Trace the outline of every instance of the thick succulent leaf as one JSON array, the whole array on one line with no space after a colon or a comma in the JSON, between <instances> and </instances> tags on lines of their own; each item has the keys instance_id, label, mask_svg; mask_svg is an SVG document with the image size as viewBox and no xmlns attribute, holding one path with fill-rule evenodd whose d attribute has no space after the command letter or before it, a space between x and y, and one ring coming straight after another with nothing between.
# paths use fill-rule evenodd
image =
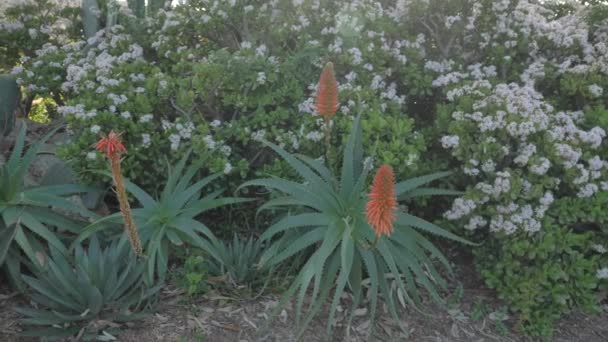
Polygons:
<instances>
[{"instance_id":1,"label":"thick succulent leaf","mask_svg":"<svg viewBox=\"0 0 608 342\"><path fill-rule=\"evenodd\" d=\"M313 262L314 272L314 282L313 291L310 297L311 302L315 302L319 293L319 290L323 290L321 284L326 271L325 266L330 259L337 258L339 262L339 255L336 250L340 243L343 230L341 229L342 225L332 222L328 227L325 238L317 251L313 256L314 260Z\"/></svg>"},{"instance_id":2,"label":"thick succulent leaf","mask_svg":"<svg viewBox=\"0 0 608 342\"><path fill-rule=\"evenodd\" d=\"M164 280L166 276L168 265L168 260L169 246L167 240L162 240L159 245L157 260L158 279Z\"/></svg>"},{"instance_id":3,"label":"thick succulent leaf","mask_svg":"<svg viewBox=\"0 0 608 342\"><path fill-rule=\"evenodd\" d=\"M217 239L213 233L206 226L200 222L189 218L180 217L172 222L171 227L177 231L184 235L182 239L192 245L203 250L218 261L222 260L213 246L213 244L217 243Z\"/></svg>"},{"instance_id":4,"label":"thick succulent leaf","mask_svg":"<svg viewBox=\"0 0 608 342\"><path fill-rule=\"evenodd\" d=\"M49 262L49 276L56 280L56 283L60 284L65 291L72 295L80 304L84 304L86 299L83 294L79 290L77 283L78 281L71 266L69 264L64 254L51 246L50 249L50 255L51 259Z\"/></svg>"},{"instance_id":5,"label":"thick succulent leaf","mask_svg":"<svg viewBox=\"0 0 608 342\"><path fill-rule=\"evenodd\" d=\"M25 136L27 128L25 124L22 124L17 134L15 142L10 156L6 164L8 170L14 170L18 168L18 164L22 156L25 143Z\"/></svg>"},{"instance_id":6,"label":"thick succulent leaf","mask_svg":"<svg viewBox=\"0 0 608 342\"><path fill-rule=\"evenodd\" d=\"M55 134L59 127L57 127L46 134L29 147L21 159L12 160L13 157L19 157L16 155L12 155L7 164L10 169L17 170L22 174L18 176L22 179L28 169L38 154L41 145L43 145L51 136ZM25 125L23 125L24 132L25 132ZM14 167L10 165L16 166Z\"/></svg>"},{"instance_id":7,"label":"thick succulent leaf","mask_svg":"<svg viewBox=\"0 0 608 342\"><path fill-rule=\"evenodd\" d=\"M29 259L32 263L38 267L42 267L38 258L36 254L40 250L37 250L33 247L31 242L25 234L21 225L17 225L14 240L21 249Z\"/></svg>"},{"instance_id":8,"label":"thick succulent leaf","mask_svg":"<svg viewBox=\"0 0 608 342\"><path fill-rule=\"evenodd\" d=\"M222 174L214 174L206 177L187 188L180 192L173 193L170 197L166 199L169 208L178 209L185 205L188 201L194 197L198 200L198 198L203 187L204 187L214 180L218 178Z\"/></svg>"},{"instance_id":9,"label":"thick succulent leaf","mask_svg":"<svg viewBox=\"0 0 608 342\"><path fill-rule=\"evenodd\" d=\"M299 206L303 205L301 202L291 196L284 196L272 199L271 199L266 202L257 209L258 215L262 211L276 209L285 206L291 207L292 206Z\"/></svg>"},{"instance_id":10,"label":"thick succulent leaf","mask_svg":"<svg viewBox=\"0 0 608 342\"><path fill-rule=\"evenodd\" d=\"M65 254L67 250L61 241L57 237L54 233L48 230L48 228L38 221L34 216L30 215L27 211L23 211L20 218L22 225L26 227L31 231L38 235L48 242L51 245L56 248L61 252Z\"/></svg>"},{"instance_id":11,"label":"thick succulent leaf","mask_svg":"<svg viewBox=\"0 0 608 342\"><path fill-rule=\"evenodd\" d=\"M48 310L43 310L23 307L20 307L13 309L18 313L28 318L18 320L20 323L30 325L49 325L60 324L64 322L64 321L52 312Z\"/></svg>"},{"instance_id":12,"label":"thick succulent leaf","mask_svg":"<svg viewBox=\"0 0 608 342\"><path fill-rule=\"evenodd\" d=\"M441 263L451 274L452 270L449 262L442 252L429 241L421 234L414 229L407 227L402 227L401 229L395 230L391 236L391 240L404 246L411 240L413 240L430 253L434 257L441 262Z\"/></svg>"},{"instance_id":13,"label":"thick succulent leaf","mask_svg":"<svg viewBox=\"0 0 608 342\"><path fill-rule=\"evenodd\" d=\"M351 290L353 296L353 300L351 304L351 308L349 317L347 323L347 328L351 326L351 323L354 317L355 309L360 305L362 296L363 267L361 258L358 247L355 245L354 253L353 254L352 269L349 276L348 283Z\"/></svg>"},{"instance_id":14,"label":"thick succulent leaf","mask_svg":"<svg viewBox=\"0 0 608 342\"><path fill-rule=\"evenodd\" d=\"M407 293L405 285L401 277L401 273L398 267L395 259L385 239L380 239L377 245L377 249L389 270L396 280L398 285L398 288L406 295L405 298L409 304L415 307L415 303L413 301Z\"/></svg>"},{"instance_id":15,"label":"thick succulent leaf","mask_svg":"<svg viewBox=\"0 0 608 342\"><path fill-rule=\"evenodd\" d=\"M17 224L15 223L10 224L7 226L4 225L3 220L0 219L0 267L4 262L7 256L12 243L17 231Z\"/></svg>"},{"instance_id":16,"label":"thick succulent leaf","mask_svg":"<svg viewBox=\"0 0 608 342\"><path fill-rule=\"evenodd\" d=\"M244 198L240 198L224 197L223 198L211 199L202 199L193 203L189 205L180 212L180 216L186 216L190 218L197 216L206 211L221 207L227 205L249 202L255 199Z\"/></svg>"},{"instance_id":17,"label":"thick succulent leaf","mask_svg":"<svg viewBox=\"0 0 608 342\"><path fill-rule=\"evenodd\" d=\"M345 290L346 285L353 267L353 258L355 247L354 241L351 235L352 229L350 226L343 232L340 249L340 267L333 298L330 308L327 330L329 336L331 327L334 323L335 314L341 297Z\"/></svg>"},{"instance_id":18,"label":"thick succulent leaf","mask_svg":"<svg viewBox=\"0 0 608 342\"><path fill-rule=\"evenodd\" d=\"M182 174L174 189L173 193L180 193L186 190L186 189L190 184L194 176L196 175L200 168L193 165L189 167L188 168L185 173ZM213 175L208 176L211 177L215 175Z\"/></svg>"},{"instance_id":19,"label":"thick succulent leaf","mask_svg":"<svg viewBox=\"0 0 608 342\"><path fill-rule=\"evenodd\" d=\"M38 192L34 189L24 191L20 203L26 205L30 205L42 207L48 207L50 204L54 208L63 210L81 215L88 218L96 219L100 216L89 210L83 206L75 203L65 198L46 193Z\"/></svg>"},{"instance_id":20,"label":"thick succulent leaf","mask_svg":"<svg viewBox=\"0 0 608 342\"><path fill-rule=\"evenodd\" d=\"M403 200L420 197L429 196L459 196L463 194L463 192L454 190L435 188L416 188L416 189L406 192L399 196L399 200Z\"/></svg>"},{"instance_id":21,"label":"thick succulent leaf","mask_svg":"<svg viewBox=\"0 0 608 342\"><path fill-rule=\"evenodd\" d=\"M398 197L405 193L413 190L421 186L431 182L435 180L440 179L452 174L449 170L444 172L439 172L431 174L413 178L400 182L395 185L395 195Z\"/></svg>"},{"instance_id":22,"label":"thick succulent leaf","mask_svg":"<svg viewBox=\"0 0 608 342\"><path fill-rule=\"evenodd\" d=\"M241 185L239 189L250 186L259 186L280 191L298 200L306 206L321 211L331 209L335 210L339 209L335 202L329 202L324 199L307 187L299 183L289 181L277 178L266 178L264 179L257 179L246 182Z\"/></svg>"},{"instance_id":23,"label":"thick succulent leaf","mask_svg":"<svg viewBox=\"0 0 608 342\"><path fill-rule=\"evenodd\" d=\"M29 189L28 192L33 193L42 193L59 196L64 196L78 194L93 190L93 188L86 186L74 184L61 184L59 185L50 185L40 186L33 188Z\"/></svg>"},{"instance_id":24,"label":"thick succulent leaf","mask_svg":"<svg viewBox=\"0 0 608 342\"><path fill-rule=\"evenodd\" d=\"M392 254L396 256L395 260L399 267L406 276L406 281L410 280L412 282L408 285L409 293L407 293L413 297L415 301L419 301L415 284L410 274L404 272L408 269L412 271L416 278L416 282L422 285L427 291L437 302L441 302L441 300L434 285L432 284L422 268L422 264L430 263L431 262L420 250L415 244L408 244L407 248L396 247L394 243L387 242L387 245Z\"/></svg>"},{"instance_id":25,"label":"thick succulent leaf","mask_svg":"<svg viewBox=\"0 0 608 342\"><path fill-rule=\"evenodd\" d=\"M143 207L148 208L155 208L159 206L155 199L137 185L131 182L127 179L124 179L124 183L127 191L135 197ZM106 171L101 171L93 170L90 172L108 177L112 179L113 177L111 173Z\"/></svg>"},{"instance_id":26,"label":"thick succulent leaf","mask_svg":"<svg viewBox=\"0 0 608 342\"><path fill-rule=\"evenodd\" d=\"M360 114L354 120L351 132L344 151L341 175L340 192L342 197L349 197L353 190L353 186L356 180L358 179L362 169L361 160L362 153L361 138L362 133L360 123Z\"/></svg>"},{"instance_id":27,"label":"thick succulent leaf","mask_svg":"<svg viewBox=\"0 0 608 342\"><path fill-rule=\"evenodd\" d=\"M175 193L175 190L180 179L183 173L184 168L191 152L190 148L185 154L183 158L181 158L175 166L175 168L172 168L171 165L168 165L168 178L165 186L160 196L161 202L165 202L171 199L171 195Z\"/></svg>"},{"instance_id":28,"label":"thick succulent leaf","mask_svg":"<svg viewBox=\"0 0 608 342\"><path fill-rule=\"evenodd\" d=\"M378 269L376 262L376 258L371 250L362 248L358 248L359 253L361 256L364 265L367 271L368 276L370 281L369 296L370 300L370 327L374 327L375 320L378 301L379 283L379 278L384 278L384 274L381 274ZM371 336L371 330L368 336Z\"/></svg>"},{"instance_id":29,"label":"thick succulent leaf","mask_svg":"<svg viewBox=\"0 0 608 342\"><path fill-rule=\"evenodd\" d=\"M53 327L51 328L29 329L25 331L20 333L21 336L34 337L40 337L46 340L64 340L64 338L72 337L80 331L81 327L75 327L59 328Z\"/></svg>"},{"instance_id":30,"label":"thick succulent leaf","mask_svg":"<svg viewBox=\"0 0 608 342\"><path fill-rule=\"evenodd\" d=\"M166 235L169 240L173 245L177 246L181 246L183 245L183 241L182 240L173 229L169 229L168 231L167 229Z\"/></svg>"},{"instance_id":31,"label":"thick succulent leaf","mask_svg":"<svg viewBox=\"0 0 608 342\"><path fill-rule=\"evenodd\" d=\"M260 259L260 264L266 264L267 260L269 261L268 265L271 266L276 265L282 262L286 259L302 251L323 239L327 227L318 227L303 234L292 240L281 249L279 253L277 253L273 250L268 249L266 254L265 252Z\"/></svg>"},{"instance_id":32,"label":"thick succulent leaf","mask_svg":"<svg viewBox=\"0 0 608 342\"><path fill-rule=\"evenodd\" d=\"M332 184L330 184L323 179L309 167L304 163L278 146L272 143L267 141L263 141L263 143L271 148L285 160L303 179L314 187L321 189L326 188L330 188Z\"/></svg>"},{"instance_id":33,"label":"thick succulent leaf","mask_svg":"<svg viewBox=\"0 0 608 342\"><path fill-rule=\"evenodd\" d=\"M298 332L296 340L300 340L313 318L318 314L328 298L334 286L338 273L340 265L340 258L338 253L333 253L328 260L327 272L323 273L322 278L320 281L320 288L321 290L318 297L311 298L311 306L303 322L299 326Z\"/></svg>"},{"instance_id":34,"label":"thick succulent leaf","mask_svg":"<svg viewBox=\"0 0 608 342\"><path fill-rule=\"evenodd\" d=\"M92 315L94 316L96 315L100 312L103 307L103 297L100 291L100 290L95 287L90 287L87 292L88 307L87 308Z\"/></svg>"},{"instance_id":35,"label":"thick succulent leaf","mask_svg":"<svg viewBox=\"0 0 608 342\"><path fill-rule=\"evenodd\" d=\"M76 312L80 311L81 307L78 303L61 293L49 286L51 284L46 284L39 280L32 277L26 275L22 275L23 280L33 289L50 300L65 307L75 311Z\"/></svg>"},{"instance_id":36,"label":"thick succulent leaf","mask_svg":"<svg viewBox=\"0 0 608 342\"><path fill-rule=\"evenodd\" d=\"M321 176L324 181L328 184L332 184L333 176L330 171L320 160L311 158L305 155L298 154L295 156L304 162L314 170L317 174Z\"/></svg>"},{"instance_id":37,"label":"thick succulent leaf","mask_svg":"<svg viewBox=\"0 0 608 342\"><path fill-rule=\"evenodd\" d=\"M78 237L74 240L69 249L71 250L90 237L95 234L103 230L114 228L118 224L122 222L122 214L119 212L106 216L92 223L84 228Z\"/></svg>"},{"instance_id":38,"label":"thick succulent leaf","mask_svg":"<svg viewBox=\"0 0 608 342\"><path fill-rule=\"evenodd\" d=\"M352 204L363 199L367 200L367 195L362 195L365 189L364 189L367 184L367 180L370 170L365 168L361 172L359 176L354 185L349 197L348 203Z\"/></svg>"},{"instance_id":39,"label":"thick succulent leaf","mask_svg":"<svg viewBox=\"0 0 608 342\"><path fill-rule=\"evenodd\" d=\"M288 215L267 229L260 237L261 241L271 239L275 235L290 229L301 227L310 227L327 226L332 221L327 215L320 213L302 213L304 214Z\"/></svg>"},{"instance_id":40,"label":"thick succulent leaf","mask_svg":"<svg viewBox=\"0 0 608 342\"><path fill-rule=\"evenodd\" d=\"M384 299L389 312L393 318L399 325L404 332L408 332L407 331L401 320L401 317L398 315L397 308L394 297L391 292L390 288L385 275L391 273L387 268L386 263L382 262L382 257L378 257L377 264L379 267L379 271L382 276L379 279L379 286L380 292Z\"/></svg>"},{"instance_id":41,"label":"thick succulent leaf","mask_svg":"<svg viewBox=\"0 0 608 342\"><path fill-rule=\"evenodd\" d=\"M39 207L31 207L27 208L28 212L42 223L48 226L53 226L65 230L69 231L76 234L80 233L82 229L82 222L77 222L49 208Z\"/></svg>"},{"instance_id":42,"label":"thick succulent leaf","mask_svg":"<svg viewBox=\"0 0 608 342\"><path fill-rule=\"evenodd\" d=\"M475 244L462 238L461 238L454 234L441 228L438 226L427 221L407 213L403 212L397 213L397 218L395 222L396 226L409 226L414 227L427 232L449 239L463 243L469 245L475 245Z\"/></svg>"}]
</instances>

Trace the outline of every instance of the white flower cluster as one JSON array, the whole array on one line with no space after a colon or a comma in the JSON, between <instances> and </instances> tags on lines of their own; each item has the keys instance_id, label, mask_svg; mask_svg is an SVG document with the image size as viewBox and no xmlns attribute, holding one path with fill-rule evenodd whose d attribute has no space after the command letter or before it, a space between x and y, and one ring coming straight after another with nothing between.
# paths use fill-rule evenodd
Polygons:
<instances>
[{"instance_id":1,"label":"white flower cluster","mask_svg":"<svg viewBox=\"0 0 608 342\"><path fill-rule=\"evenodd\" d=\"M487 94L474 96L475 100L471 105L471 112L457 111L452 114L454 128L463 125L470 128L454 130L468 135L447 135L441 138L441 144L463 162L463 173L472 176L481 176L483 171L484 179L469 189L464 197L455 200L451 209L444 214L446 218L452 220L466 219L466 229L475 229L488 226L491 231L511 234L519 230L533 233L541 230L541 221L553 201L552 190L560 187L573 190L577 196L583 198L595 195L608 177L608 163L595 154L587 158L585 153L599 149L606 135L603 129L596 127L589 130L582 129L580 124L584 114L580 112L556 112L534 88L532 83L521 85L513 83L493 86L488 94L485 84L477 89ZM532 187L544 189L543 197L533 197ZM463 139L475 146L460 146ZM475 90L471 83L465 83L465 87ZM567 176L555 178L559 174ZM485 160L482 164L479 159Z\"/></svg>"}]
</instances>

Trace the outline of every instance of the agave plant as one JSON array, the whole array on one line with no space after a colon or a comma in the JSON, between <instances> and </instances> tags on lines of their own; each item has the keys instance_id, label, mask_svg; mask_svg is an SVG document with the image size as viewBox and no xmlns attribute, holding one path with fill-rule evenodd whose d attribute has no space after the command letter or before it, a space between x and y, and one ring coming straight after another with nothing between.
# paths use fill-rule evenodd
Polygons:
<instances>
[{"instance_id":1,"label":"agave plant","mask_svg":"<svg viewBox=\"0 0 608 342\"><path fill-rule=\"evenodd\" d=\"M96 237L92 237L86 251L79 245L75 248L73 262L55 248L51 247L51 256L48 262L49 267L47 272L37 273L35 277L22 275L30 290L27 294L29 300L36 304L36 308L17 308L18 312L25 316L20 322L27 327L23 335L41 337L47 340L55 340L73 337L77 340L96 340L100 335L108 338L121 323L141 319L151 307L161 286L146 287L143 280L145 265L138 261L130 249L120 247L116 242L102 250Z\"/></svg>"},{"instance_id":2,"label":"agave plant","mask_svg":"<svg viewBox=\"0 0 608 342\"><path fill-rule=\"evenodd\" d=\"M209 273L216 276L227 276L227 280L234 288L242 286L252 287L258 284L265 274L267 270L262 270L257 266L264 251L264 246L260 240L257 240L252 237L246 240L240 238L235 234L232 241L227 243L222 241L217 241L213 244L215 253L220 259L211 259L207 261Z\"/></svg>"},{"instance_id":3,"label":"agave plant","mask_svg":"<svg viewBox=\"0 0 608 342\"><path fill-rule=\"evenodd\" d=\"M203 196L202 189L222 174L214 174L193 183L191 182L199 169L193 165L184 171L186 162L190 156L188 152L173 169L169 166L169 173L167 182L160 196L156 199L131 182L125 181L126 188L137 200L141 204L141 208L134 208L132 212L146 256L147 269L146 278L150 283L157 279L165 280L171 244L178 247L186 244L203 250L220 261L213 245L217 243L216 236L201 222L195 218L208 210L227 205L247 201L249 199L239 198L219 197L223 191L217 190ZM122 223L123 218L120 212L105 217L93 223L83 231L75 243L81 242L96 232L109 228L113 228ZM121 243L126 243L126 235L122 234Z\"/></svg>"},{"instance_id":4,"label":"agave plant","mask_svg":"<svg viewBox=\"0 0 608 342\"><path fill-rule=\"evenodd\" d=\"M345 291L349 290L353 298L349 321L352 320L354 309L363 303L363 280L369 278L370 319L374 321L379 298L381 294L393 317L400 323L396 302L401 301L415 306L420 297L419 288L423 288L436 300L441 300L438 289L445 288L446 284L435 266L437 261L450 271L450 265L444 256L422 233L429 233L464 243L467 241L431 223L400 209L393 213L395 230L390 234L377 234L368 222L365 213L368 200L365 190L368 183L369 168L363 167L360 118L356 118L344 152L340 178L335 177L329 169L318 161L305 156L293 156L272 143L264 142L284 159L301 177L303 181L298 182L277 178L260 179L247 182L240 187L261 186L282 193L282 197L273 199L264 204L259 210L283 208L288 210L285 216L266 230L260 239L272 242L261 258L261 266L272 267L297 254L312 253L284 295L279 308L297 293L296 310L296 320L300 326L297 337L301 337L308 324L319 311L327 299L332 297L327 328L329 334L336 317L336 309ZM408 197L411 201L418 196L430 194L454 194L454 191L419 187L432 181L447 176L448 171L411 179L394 185L395 197ZM310 292L310 304L305 312L302 311L305 296Z\"/></svg>"},{"instance_id":5,"label":"agave plant","mask_svg":"<svg viewBox=\"0 0 608 342\"><path fill-rule=\"evenodd\" d=\"M11 279L19 285L19 277L22 260L22 251L32 264L42 267L47 243L62 253L66 253L67 249L61 239L62 234L48 227L57 227L67 232L78 233L81 226L71 218L66 217L66 214L79 214L90 218L95 215L82 207L64 197L86 191L84 187L71 184L39 186L26 186L25 177L41 146L53 132L44 137L30 147L24 155L25 136L26 128L23 124L18 133L14 147L8 161L0 167L0 266L6 266Z\"/></svg>"}]
</instances>

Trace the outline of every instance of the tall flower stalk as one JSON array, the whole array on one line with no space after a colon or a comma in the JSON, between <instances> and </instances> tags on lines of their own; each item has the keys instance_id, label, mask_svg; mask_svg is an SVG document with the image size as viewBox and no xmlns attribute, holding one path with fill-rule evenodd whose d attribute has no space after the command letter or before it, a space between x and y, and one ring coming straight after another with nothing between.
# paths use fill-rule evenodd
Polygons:
<instances>
[{"instance_id":1,"label":"tall flower stalk","mask_svg":"<svg viewBox=\"0 0 608 342\"><path fill-rule=\"evenodd\" d=\"M327 165L330 165L331 138L332 118L336 113L339 106L338 93L338 87L334 72L333 63L328 62L323 69L320 77L315 104L316 108L316 112L324 118L324 131L326 150L326 159Z\"/></svg>"},{"instance_id":2,"label":"tall flower stalk","mask_svg":"<svg viewBox=\"0 0 608 342\"><path fill-rule=\"evenodd\" d=\"M120 135L111 130L108 136L103 136L95 145L96 149L105 154L110 161L111 169L116 192L121 212L124 219L124 226L128 236L131 245L137 256L142 256L142 246L138 234L136 226L133 220L130 206L126 192L124 182L121 171L121 154L127 151L125 147L120 140Z\"/></svg>"}]
</instances>

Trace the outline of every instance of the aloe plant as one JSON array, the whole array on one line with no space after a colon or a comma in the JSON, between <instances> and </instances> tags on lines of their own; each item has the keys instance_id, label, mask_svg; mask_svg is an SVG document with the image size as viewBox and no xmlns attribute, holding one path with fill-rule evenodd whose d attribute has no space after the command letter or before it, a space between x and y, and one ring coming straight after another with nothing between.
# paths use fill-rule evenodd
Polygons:
<instances>
[{"instance_id":1,"label":"aloe plant","mask_svg":"<svg viewBox=\"0 0 608 342\"><path fill-rule=\"evenodd\" d=\"M76 340L97 340L115 333L116 328L122 323L141 319L149 310L161 286L147 287L144 282L144 264L137 261L135 255L127 248L122 248L115 242L102 250L96 237L92 237L86 251L80 245L75 248L73 260L66 257L61 251L51 246L47 272L36 272L35 276L21 275L29 289L27 296L30 301L36 304L35 308L22 307L16 310L25 317L19 322L26 327L23 335L41 337L47 340L57 340L72 337Z\"/></svg>"},{"instance_id":2,"label":"aloe plant","mask_svg":"<svg viewBox=\"0 0 608 342\"><path fill-rule=\"evenodd\" d=\"M12 131L15 125L15 114L19 102L20 96L19 88L14 77L7 75L0 75L0 136L6 136Z\"/></svg>"},{"instance_id":3,"label":"aloe plant","mask_svg":"<svg viewBox=\"0 0 608 342\"><path fill-rule=\"evenodd\" d=\"M141 204L140 208L131 209L146 256L147 269L146 276L151 283L156 279L165 280L169 255L171 245L178 247L188 245L202 249L216 259L221 260L214 247L218 242L214 234L201 222L195 218L206 211L226 205L247 201L249 199L239 198L219 197L223 191L219 190L213 191L206 195L202 195L202 189L218 178L222 174L213 174L193 183L191 183L198 170L197 166L192 166L184 170L190 153L186 153L173 170L170 166L167 182L160 196L156 199L131 182L125 181L126 188L137 200ZM96 232L111 229L122 223L123 218L120 213L115 213L93 223L83 231L75 243L82 241ZM124 233L121 237L122 244L127 241Z\"/></svg>"},{"instance_id":4,"label":"aloe plant","mask_svg":"<svg viewBox=\"0 0 608 342\"><path fill-rule=\"evenodd\" d=\"M45 244L49 244L59 251L66 254L67 250L61 238L65 234L60 234L49 227L58 227L70 234L79 233L81 225L73 219L66 216L76 214L90 218L96 215L64 197L87 191L84 187L72 184L66 184L42 186L26 186L25 177L41 146L54 132L51 132L35 143L24 154L26 126L22 125L17 137L12 153L6 163L0 167L0 266L5 266L12 280L19 284L19 275L22 262L28 260L35 266L44 266ZM28 259L21 258L23 253Z\"/></svg>"},{"instance_id":5,"label":"aloe plant","mask_svg":"<svg viewBox=\"0 0 608 342\"><path fill-rule=\"evenodd\" d=\"M373 325L380 294L397 323L401 321L396 309L398 301L415 306L420 297L418 289L423 288L432 298L441 301L438 289L446 289L446 283L435 266L437 262L450 272L449 262L442 254L423 234L428 233L464 243L469 242L435 225L401 209L395 211L394 231L388 235L378 235L368 222L365 213L368 198L365 193L369 170L364 168L360 121L357 116L344 151L340 177L334 176L331 170L320 162L305 156L294 156L272 143L264 142L287 162L301 177L303 181L298 182L277 178L259 179L244 183L241 187L260 186L281 193L281 197L268 201L258 210L283 209L287 211L285 216L266 230L260 238L271 243L261 258L261 266L272 267L284 262L296 254L310 255L293 282L283 296L276 313L296 294L296 321L299 325L297 336L299 340L307 326L329 298L331 303L327 326L328 334L335 322L336 309L344 293L350 291L352 298L349 323L352 319L354 310L363 302L363 282L367 278L369 283L370 317ZM449 175L448 171L402 181L394 186L395 198L406 197L410 200L429 194L442 195L453 195L454 191L420 187L425 184ZM304 298L308 295L311 302L307 310L303 311Z\"/></svg>"},{"instance_id":6,"label":"aloe plant","mask_svg":"<svg viewBox=\"0 0 608 342\"><path fill-rule=\"evenodd\" d=\"M259 240L257 240L252 237L248 239L242 239L235 234L232 241L227 242L219 241L213 242L214 250L219 259L211 259L207 261L209 273L216 276L227 276L227 280L234 288L242 286L252 287L261 283L262 278L267 274L268 270L262 270L257 266L264 251L264 244Z\"/></svg>"}]
</instances>

